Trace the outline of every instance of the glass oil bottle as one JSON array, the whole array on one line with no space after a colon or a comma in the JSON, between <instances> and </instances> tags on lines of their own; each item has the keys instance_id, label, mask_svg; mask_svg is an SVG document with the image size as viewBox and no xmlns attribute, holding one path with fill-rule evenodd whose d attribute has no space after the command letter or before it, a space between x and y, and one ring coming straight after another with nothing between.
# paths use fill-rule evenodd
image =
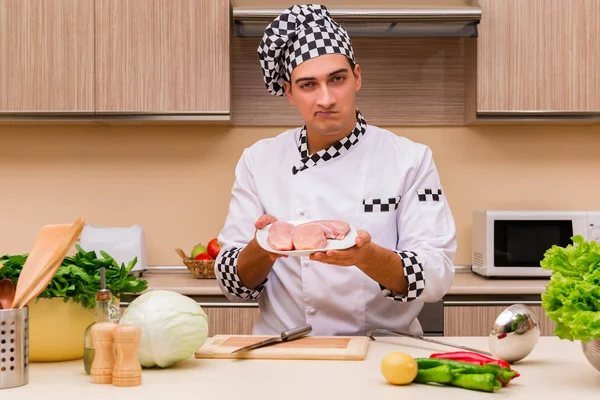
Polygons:
<instances>
[{"instance_id":1,"label":"glass oil bottle","mask_svg":"<svg viewBox=\"0 0 600 400\"><path fill-rule=\"evenodd\" d=\"M113 322L117 323L120 317L120 313L118 307L113 304L113 297L111 291L106 288L105 268L100 266L100 290L96 291L94 321L87 327L84 333L84 368L87 375L90 375L91 366L94 358L95 352L94 345L91 334L91 329L94 324L101 322Z\"/></svg>"}]
</instances>

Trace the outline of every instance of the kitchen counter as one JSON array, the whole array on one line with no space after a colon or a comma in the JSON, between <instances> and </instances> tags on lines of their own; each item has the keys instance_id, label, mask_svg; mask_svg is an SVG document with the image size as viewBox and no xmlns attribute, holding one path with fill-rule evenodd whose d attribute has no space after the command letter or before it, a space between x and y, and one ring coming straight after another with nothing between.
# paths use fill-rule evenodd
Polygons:
<instances>
[{"instance_id":1,"label":"kitchen counter","mask_svg":"<svg viewBox=\"0 0 600 400\"><path fill-rule=\"evenodd\" d=\"M164 273L147 271L143 274L142 279L148 280L148 290L153 290L157 289L174 291L185 295L194 296L222 296L223 294L218 287L215 279L196 279L189 271L185 270L181 272Z\"/></svg>"},{"instance_id":2,"label":"kitchen counter","mask_svg":"<svg viewBox=\"0 0 600 400\"><path fill-rule=\"evenodd\" d=\"M535 349L527 358L512 367L522 375L494 394L450 387L416 384L405 386L395 386L387 383L380 372L380 362L385 355L393 351L403 351L415 357L428 357L432 352L453 350L447 347L404 338L378 337L376 341L370 343L366 359L362 361L274 360L245 360L189 359L169 369L143 369L142 386L127 388L92 384L84 373L81 360L71 362L31 364L29 385L0 391L1 400L17 400L35 398L70 400L140 399L147 400L161 400L175 396L184 398L227 399L255 398L266 399L332 399L357 400L374 399L385 400L437 398L466 400L471 399L564 399L574 396L578 399L597 399L600 388L600 372L594 369L583 356L579 342L571 342L552 337L541 337ZM447 337L446 341L486 349L487 337Z\"/></svg>"},{"instance_id":3,"label":"kitchen counter","mask_svg":"<svg viewBox=\"0 0 600 400\"><path fill-rule=\"evenodd\" d=\"M549 278L543 279L520 279L512 278L508 279L494 278L486 278L480 275L474 273L469 269L457 269L455 275L454 281L447 295L539 295L544 292L546 286L549 282Z\"/></svg>"},{"instance_id":4,"label":"kitchen counter","mask_svg":"<svg viewBox=\"0 0 600 400\"><path fill-rule=\"evenodd\" d=\"M542 293L548 283L548 279L489 279L473 273L467 268L457 268L453 284L447 295L538 295ZM192 296L222 296L215 279L196 279L186 269L168 273L149 271L144 273L143 278L147 280L149 286L148 290L159 289L170 290Z\"/></svg>"}]
</instances>

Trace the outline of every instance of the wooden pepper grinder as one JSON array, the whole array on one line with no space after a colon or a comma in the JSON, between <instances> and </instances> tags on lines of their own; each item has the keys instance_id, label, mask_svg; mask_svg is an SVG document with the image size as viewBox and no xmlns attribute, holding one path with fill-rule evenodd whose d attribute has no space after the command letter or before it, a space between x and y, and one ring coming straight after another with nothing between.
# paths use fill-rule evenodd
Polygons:
<instances>
[{"instance_id":1,"label":"wooden pepper grinder","mask_svg":"<svg viewBox=\"0 0 600 400\"><path fill-rule=\"evenodd\" d=\"M108 384L112 383L112 377L115 360L114 345L114 331L118 324L111 322L101 322L93 325L90 332L94 344L95 352L90 371L91 379L92 383L99 384Z\"/></svg>"},{"instance_id":2,"label":"wooden pepper grinder","mask_svg":"<svg viewBox=\"0 0 600 400\"><path fill-rule=\"evenodd\" d=\"M138 347L142 332L139 326L128 324L122 324L117 327L114 332L114 339L116 351L116 361L112 373L112 379L113 385L122 387L129 386L137 386L142 384L142 369L138 357Z\"/></svg>"}]
</instances>

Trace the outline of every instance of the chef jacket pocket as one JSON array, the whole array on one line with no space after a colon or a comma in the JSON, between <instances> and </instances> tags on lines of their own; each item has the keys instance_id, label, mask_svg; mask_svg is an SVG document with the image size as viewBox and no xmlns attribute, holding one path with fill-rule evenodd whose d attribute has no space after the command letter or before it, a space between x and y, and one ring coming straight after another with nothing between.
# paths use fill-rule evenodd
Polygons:
<instances>
[{"instance_id":1,"label":"chef jacket pocket","mask_svg":"<svg viewBox=\"0 0 600 400\"><path fill-rule=\"evenodd\" d=\"M364 224L364 228L371 236L373 240L383 245L390 238L394 237L395 242L395 235L390 235L390 233L395 232L397 220L397 214L401 196L386 198L368 198L363 200L361 205L362 215L362 220ZM387 245L393 245L393 243L387 243Z\"/></svg>"}]
</instances>

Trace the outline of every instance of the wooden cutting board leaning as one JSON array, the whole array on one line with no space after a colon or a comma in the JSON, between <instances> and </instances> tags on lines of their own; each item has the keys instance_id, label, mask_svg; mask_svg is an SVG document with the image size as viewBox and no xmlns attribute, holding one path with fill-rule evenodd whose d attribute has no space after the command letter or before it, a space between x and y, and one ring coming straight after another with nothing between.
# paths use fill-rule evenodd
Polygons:
<instances>
[{"instance_id":1,"label":"wooden cutting board leaning","mask_svg":"<svg viewBox=\"0 0 600 400\"><path fill-rule=\"evenodd\" d=\"M319 336L308 336L288 342L283 342L264 347L232 354L233 350L270 338L270 336L240 335L215 335L214 337L208 338L204 345L195 352L195 358L225 358L236 359L240 358L259 359L288 359L321 360L361 360L365 358L369 343L369 337Z\"/></svg>"}]
</instances>

